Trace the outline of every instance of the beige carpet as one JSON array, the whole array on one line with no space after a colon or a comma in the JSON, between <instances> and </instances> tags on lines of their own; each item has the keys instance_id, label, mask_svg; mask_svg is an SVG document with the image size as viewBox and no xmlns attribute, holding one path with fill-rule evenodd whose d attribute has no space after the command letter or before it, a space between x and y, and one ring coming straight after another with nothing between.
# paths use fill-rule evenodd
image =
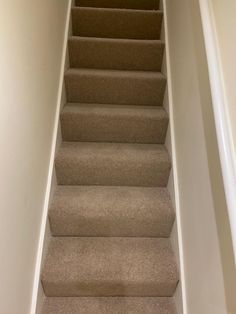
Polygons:
<instances>
[{"instance_id":1,"label":"beige carpet","mask_svg":"<svg viewBox=\"0 0 236 314\"><path fill-rule=\"evenodd\" d=\"M71 16L73 33L68 42L70 68L65 75L65 82L68 102L62 110L61 117L62 144L56 156L55 165L58 185L49 210L49 218L52 235L41 276L42 286L47 297L42 310L44 314L175 314L173 298L179 278L179 274L169 239L175 219L175 215L167 189L167 185L172 163L164 144L168 126L168 115L162 106L166 85L166 78L161 72L165 44L160 39L163 13L159 10L159 0L77 0Z\"/></svg>"},{"instance_id":2,"label":"beige carpet","mask_svg":"<svg viewBox=\"0 0 236 314\"><path fill-rule=\"evenodd\" d=\"M105 314L103 313L115 314L171 314L175 313L173 301L169 298L158 298L148 297L144 298L136 297L128 298L130 297L114 297L106 298L102 297L98 298L97 297L65 298L47 298L42 314L85 314Z\"/></svg>"}]
</instances>

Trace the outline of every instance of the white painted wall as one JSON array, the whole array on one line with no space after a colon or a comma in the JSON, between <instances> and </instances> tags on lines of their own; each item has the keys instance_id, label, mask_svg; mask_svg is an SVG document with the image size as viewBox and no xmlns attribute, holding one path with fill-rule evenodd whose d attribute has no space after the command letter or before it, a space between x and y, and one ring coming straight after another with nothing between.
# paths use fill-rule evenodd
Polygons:
<instances>
[{"instance_id":1,"label":"white painted wall","mask_svg":"<svg viewBox=\"0 0 236 314\"><path fill-rule=\"evenodd\" d=\"M235 260L236 262L236 212L235 208L236 200L236 159L234 145L234 140L232 134L232 129L229 117L229 109L228 100L226 93L225 85L226 81L223 74L220 50L221 47L218 40L218 33L215 24L214 11L210 0L199 0L206 50L208 63L209 75L211 87L214 113L216 128L221 164L224 184L227 204L228 206L228 214L231 227L231 233Z\"/></svg>"},{"instance_id":2,"label":"white painted wall","mask_svg":"<svg viewBox=\"0 0 236 314\"><path fill-rule=\"evenodd\" d=\"M67 0L44 0L38 1L22 0L0 1L1 6L0 15L0 98L0 134L1 156L0 168L1 178L0 201L0 245L1 249L0 268L1 275L0 296L0 313L9 314L25 314L30 313L31 302L36 260L48 172L57 103L65 24L68 2Z\"/></svg>"},{"instance_id":3,"label":"white painted wall","mask_svg":"<svg viewBox=\"0 0 236 314\"><path fill-rule=\"evenodd\" d=\"M218 135L222 151L221 157L224 167L224 177L231 227L231 234L228 228L228 224L222 224L218 219L218 229L222 231L220 238L225 284L226 297L229 313L236 313L236 301L235 297L236 285L236 276L235 259L233 263L233 248L235 257L235 241L236 231L235 227L236 221L235 206L236 196L235 198L236 155L236 94L234 73L236 70L236 65L235 61L236 49L235 33L236 29L236 2L229 0L224 1L212 0L204 1L200 0L202 17L208 60L211 82L211 86L214 100L215 114L217 120L218 128L224 132L224 137ZM233 245L231 242L231 235L234 239ZM225 222L222 215L218 217ZM209 37L213 36L212 41Z\"/></svg>"},{"instance_id":4,"label":"white painted wall","mask_svg":"<svg viewBox=\"0 0 236 314\"><path fill-rule=\"evenodd\" d=\"M236 1L235 0L210 0L211 6L213 10L212 12L215 25L219 51L221 60L221 64L225 85L225 90L228 108L228 114L230 126L232 134L232 138L234 143L235 155L236 157L236 94L235 81L236 63L235 61L236 51Z\"/></svg>"},{"instance_id":5,"label":"white painted wall","mask_svg":"<svg viewBox=\"0 0 236 314\"><path fill-rule=\"evenodd\" d=\"M228 218L217 145L205 50L201 22L198 0L165 0L168 30L169 56L169 83L171 130L173 154L174 176L176 180L176 190L177 212L180 246L180 260L182 269L183 305L185 314L223 314L236 313L236 309L233 294L236 290L233 282L234 274L234 263Z\"/></svg>"}]
</instances>

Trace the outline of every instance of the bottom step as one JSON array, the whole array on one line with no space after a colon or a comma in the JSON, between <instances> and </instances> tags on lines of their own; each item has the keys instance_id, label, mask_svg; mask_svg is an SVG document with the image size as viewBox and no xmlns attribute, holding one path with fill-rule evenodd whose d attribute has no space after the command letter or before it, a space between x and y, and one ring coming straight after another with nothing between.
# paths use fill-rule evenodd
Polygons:
<instances>
[{"instance_id":1,"label":"bottom step","mask_svg":"<svg viewBox=\"0 0 236 314\"><path fill-rule=\"evenodd\" d=\"M78 238L56 237L51 240L41 278L44 289L45 295L49 297L106 297L110 296L139 297L172 297L175 291L178 280L178 271L169 239L147 238L86 238Z\"/></svg>"},{"instance_id":2,"label":"bottom step","mask_svg":"<svg viewBox=\"0 0 236 314\"><path fill-rule=\"evenodd\" d=\"M138 297L94 297L55 298L47 298L43 308L42 314L110 314L119 314L123 313L136 314L172 314L176 313L174 307L172 299L173 298Z\"/></svg>"}]
</instances>

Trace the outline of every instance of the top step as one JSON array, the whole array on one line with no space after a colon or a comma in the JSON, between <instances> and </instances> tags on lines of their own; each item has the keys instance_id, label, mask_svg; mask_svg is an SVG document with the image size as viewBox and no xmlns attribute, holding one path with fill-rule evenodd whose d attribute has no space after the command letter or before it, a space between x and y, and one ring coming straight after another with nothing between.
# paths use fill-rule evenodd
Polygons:
<instances>
[{"instance_id":1,"label":"top step","mask_svg":"<svg viewBox=\"0 0 236 314\"><path fill-rule=\"evenodd\" d=\"M137 9L144 10L158 10L159 8L159 0L76 0L75 2L76 6L85 7L90 7L107 8L111 8L130 9L134 9L139 10Z\"/></svg>"}]
</instances>

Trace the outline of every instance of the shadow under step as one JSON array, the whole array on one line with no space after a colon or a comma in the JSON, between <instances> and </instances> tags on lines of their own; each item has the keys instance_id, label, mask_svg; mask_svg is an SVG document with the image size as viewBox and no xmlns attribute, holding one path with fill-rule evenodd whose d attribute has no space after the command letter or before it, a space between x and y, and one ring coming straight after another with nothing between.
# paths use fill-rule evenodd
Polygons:
<instances>
[{"instance_id":1,"label":"shadow under step","mask_svg":"<svg viewBox=\"0 0 236 314\"><path fill-rule=\"evenodd\" d=\"M171 246L169 239L147 238L67 238L52 238L42 273L42 283L46 296L57 296L61 297L80 296L153 296L166 297L173 296L178 282L178 272Z\"/></svg>"},{"instance_id":2,"label":"shadow under step","mask_svg":"<svg viewBox=\"0 0 236 314\"><path fill-rule=\"evenodd\" d=\"M134 186L154 186L165 187L168 181L171 165L168 153L164 145L152 144L134 144L112 143L63 142L55 161L57 179L59 185L93 185Z\"/></svg>"}]
</instances>

